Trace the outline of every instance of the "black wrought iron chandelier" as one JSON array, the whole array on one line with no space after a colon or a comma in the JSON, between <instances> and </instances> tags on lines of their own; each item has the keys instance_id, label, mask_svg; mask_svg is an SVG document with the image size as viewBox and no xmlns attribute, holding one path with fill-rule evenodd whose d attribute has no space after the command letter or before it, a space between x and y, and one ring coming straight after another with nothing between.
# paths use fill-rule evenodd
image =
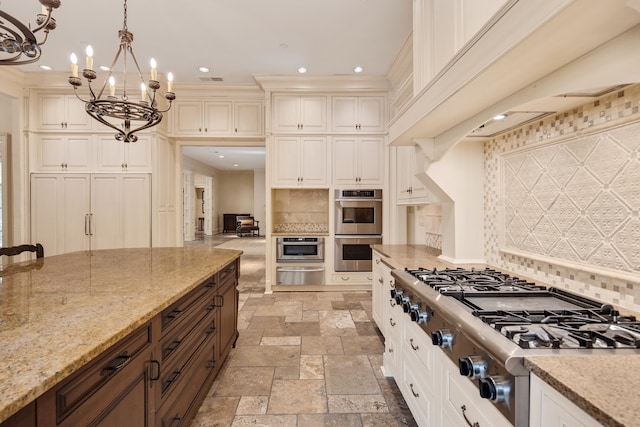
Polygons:
<instances>
[{"instance_id":1,"label":"black wrought iron chandelier","mask_svg":"<svg viewBox=\"0 0 640 427\"><path fill-rule=\"evenodd\" d=\"M52 10L58 8L61 4L60 0L38 0L42 6L42 12L36 15L36 28L31 30L30 25L26 25L0 8L0 65L22 65L36 62L41 56L41 46L45 44L50 31L56 29L56 22L52 15ZM42 31L43 37L41 40L37 40L37 35Z\"/></svg>"},{"instance_id":2,"label":"black wrought iron chandelier","mask_svg":"<svg viewBox=\"0 0 640 427\"><path fill-rule=\"evenodd\" d=\"M160 123L163 117L163 113L171 108L175 95L172 91L173 77L169 72L167 76L167 92L163 95L168 101L167 109L159 110L156 98L156 91L160 88L160 84L157 80L157 72L155 60L151 59L151 78L146 84L131 45L134 35L127 29L127 0L124 0L124 14L123 29L119 31L120 45L103 84L100 90L96 93L91 85L98 75L93 69L93 52L90 45L87 49L87 68L83 70L82 75L88 81L89 99L86 100L79 96L78 89L82 84L82 80L78 77L77 58L72 53L72 75L68 80L73 87L77 98L85 103L85 109L88 114L98 121L117 131L116 140L128 143L137 141L138 137L134 133L154 126ZM131 56L141 82L140 100L130 100L127 90L127 55ZM121 54L123 55L123 80L122 93L116 97L116 87L113 72ZM102 96L109 83L109 95Z\"/></svg>"}]
</instances>

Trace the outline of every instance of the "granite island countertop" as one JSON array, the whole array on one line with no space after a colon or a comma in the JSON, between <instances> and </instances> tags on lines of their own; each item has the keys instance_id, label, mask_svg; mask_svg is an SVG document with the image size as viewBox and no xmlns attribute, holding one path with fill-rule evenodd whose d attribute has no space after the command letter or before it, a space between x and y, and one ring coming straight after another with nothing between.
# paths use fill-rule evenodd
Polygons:
<instances>
[{"instance_id":1,"label":"granite island countertop","mask_svg":"<svg viewBox=\"0 0 640 427\"><path fill-rule=\"evenodd\" d=\"M599 355L532 357L525 358L525 366L553 388L565 396L592 417L606 426L620 426L633 427L640 426L640 398L637 391L640 386L640 354L636 355ZM420 245L373 245L372 248L387 257L381 261L393 269L399 269L417 267L437 268L458 267L463 265L455 265L439 259L436 252L428 247ZM476 264L477 268L492 267L489 265Z\"/></svg>"},{"instance_id":2,"label":"granite island countertop","mask_svg":"<svg viewBox=\"0 0 640 427\"><path fill-rule=\"evenodd\" d=\"M0 423L153 317L243 253L237 250L198 248L144 248L85 251L43 258L36 260L0 266L0 370L2 377L0 384Z\"/></svg>"}]
</instances>

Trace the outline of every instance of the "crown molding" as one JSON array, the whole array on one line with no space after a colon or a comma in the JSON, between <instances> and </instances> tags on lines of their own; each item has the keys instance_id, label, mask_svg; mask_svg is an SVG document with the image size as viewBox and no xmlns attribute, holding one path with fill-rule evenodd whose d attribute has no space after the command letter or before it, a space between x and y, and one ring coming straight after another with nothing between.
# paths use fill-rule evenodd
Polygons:
<instances>
[{"instance_id":1,"label":"crown molding","mask_svg":"<svg viewBox=\"0 0 640 427\"><path fill-rule=\"evenodd\" d=\"M260 86L266 91L314 91L325 92L334 90L339 91L388 91L390 87L388 79L384 75L366 76L336 75L304 76L280 75L254 75L254 78Z\"/></svg>"}]
</instances>

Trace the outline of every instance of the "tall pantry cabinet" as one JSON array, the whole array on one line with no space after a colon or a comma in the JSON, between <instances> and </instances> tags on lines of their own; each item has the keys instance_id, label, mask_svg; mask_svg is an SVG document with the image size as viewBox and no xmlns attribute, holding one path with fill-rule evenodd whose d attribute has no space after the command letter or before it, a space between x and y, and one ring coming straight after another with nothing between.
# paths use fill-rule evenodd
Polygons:
<instances>
[{"instance_id":1,"label":"tall pantry cabinet","mask_svg":"<svg viewBox=\"0 0 640 427\"><path fill-rule=\"evenodd\" d=\"M84 110L84 104L66 90L42 89L30 89L28 98L29 116L27 135L29 143L30 207L31 241L43 244L46 256L82 250L152 246L152 218L155 217L169 227L175 211L175 195L165 193L174 188L161 185L173 177L175 166L172 161L174 149L161 134L163 124L153 130L139 133L139 142L127 143L115 140L114 131L91 119ZM161 236L153 236L153 245L171 245L175 243L175 235L166 227Z\"/></svg>"}]
</instances>

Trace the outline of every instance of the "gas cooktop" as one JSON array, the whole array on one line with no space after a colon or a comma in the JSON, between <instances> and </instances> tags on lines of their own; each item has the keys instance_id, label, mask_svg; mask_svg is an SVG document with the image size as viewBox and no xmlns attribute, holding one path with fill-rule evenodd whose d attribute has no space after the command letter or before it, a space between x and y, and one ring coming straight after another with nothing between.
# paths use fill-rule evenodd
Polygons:
<instances>
[{"instance_id":1,"label":"gas cooktop","mask_svg":"<svg viewBox=\"0 0 640 427\"><path fill-rule=\"evenodd\" d=\"M454 298L462 303L464 307L481 320L524 349L595 348L640 348L640 324L634 316L622 316L608 304L605 304L555 288L547 288L492 269L479 270L458 268L441 270L419 268L406 271L421 282L443 295Z\"/></svg>"}]
</instances>

